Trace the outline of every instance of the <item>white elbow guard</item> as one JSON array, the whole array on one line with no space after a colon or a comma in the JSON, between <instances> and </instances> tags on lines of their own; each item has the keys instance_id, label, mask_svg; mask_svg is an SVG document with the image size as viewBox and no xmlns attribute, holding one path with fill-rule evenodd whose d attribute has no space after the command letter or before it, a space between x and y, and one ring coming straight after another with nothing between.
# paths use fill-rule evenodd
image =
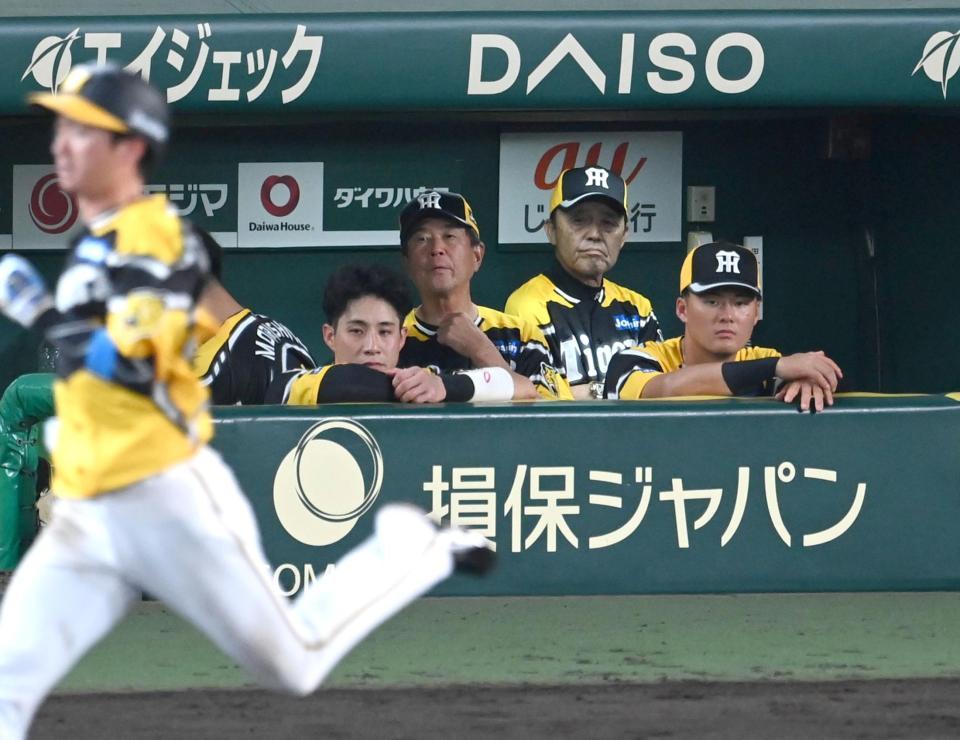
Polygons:
<instances>
[{"instance_id":1,"label":"white elbow guard","mask_svg":"<svg viewBox=\"0 0 960 740\"><path fill-rule=\"evenodd\" d=\"M514 382L512 374L507 369L496 367L482 368L464 371L463 374L471 378L474 385L474 392L471 401L499 401L512 400L514 393Z\"/></svg>"}]
</instances>

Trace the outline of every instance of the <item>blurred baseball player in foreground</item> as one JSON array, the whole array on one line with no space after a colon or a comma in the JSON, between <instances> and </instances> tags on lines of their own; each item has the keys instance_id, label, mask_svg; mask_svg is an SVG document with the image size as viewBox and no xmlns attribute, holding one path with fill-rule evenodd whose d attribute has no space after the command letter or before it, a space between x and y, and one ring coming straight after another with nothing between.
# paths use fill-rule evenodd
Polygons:
<instances>
[{"instance_id":1,"label":"blurred baseball player in foreground","mask_svg":"<svg viewBox=\"0 0 960 740\"><path fill-rule=\"evenodd\" d=\"M86 230L74 244L52 299L31 264L14 254L0 259L0 309L21 325L41 328L61 348L55 396L60 431L53 445L55 507L52 523L42 532L14 574L0 609L0 738L23 738L40 701L80 657L121 619L145 590L188 620L265 685L302 695L312 691L357 642L399 609L449 575L458 562L480 569L489 563L479 537L459 530L438 530L419 510L401 505L380 507L371 538L343 558L332 574L307 587L293 605L278 595L262 550L253 512L229 469L206 443L212 434L206 392L191 370L190 359L202 333L195 321L195 307L207 280L207 259L197 237L161 195L143 197L144 174L162 152L168 137L168 110L162 95L139 77L112 66L74 68L56 95L36 94L30 101L57 113L52 150L61 187L76 195Z\"/></svg>"},{"instance_id":2,"label":"blurred baseball player in foreground","mask_svg":"<svg viewBox=\"0 0 960 740\"><path fill-rule=\"evenodd\" d=\"M294 405L345 402L403 402L416 403L512 400L514 385L508 370L500 368L484 368L439 374L422 367L397 368L398 358L407 335L404 319L412 305L405 281L399 274L381 264L343 266L330 275L324 291L323 306L327 321L323 326L324 341L334 353L333 364L299 372L292 376L279 376L267 395L267 402Z\"/></svg>"},{"instance_id":3,"label":"blurred baseball player in foreground","mask_svg":"<svg viewBox=\"0 0 960 740\"><path fill-rule=\"evenodd\" d=\"M608 398L632 399L698 395L757 396L774 394L788 404L798 400L800 409L822 411L825 405L833 405L833 394L842 376L841 368L821 351L783 356L775 349L747 346L759 316L759 306L762 296L757 260L753 252L739 245L719 242L699 246L687 254L680 273L680 295L676 303L676 314L685 326L684 335L661 342L648 342L641 347L621 351L610 361L605 390Z\"/></svg>"}]
</instances>

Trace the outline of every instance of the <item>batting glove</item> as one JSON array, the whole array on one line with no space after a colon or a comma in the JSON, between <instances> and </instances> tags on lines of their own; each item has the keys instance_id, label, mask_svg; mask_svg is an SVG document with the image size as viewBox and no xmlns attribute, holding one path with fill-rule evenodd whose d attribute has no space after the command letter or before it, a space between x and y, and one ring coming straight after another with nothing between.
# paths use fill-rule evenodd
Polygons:
<instances>
[{"instance_id":1,"label":"batting glove","mask_svg":"<svg viewBox=\"0 0 960 740\"><path fill-rule=\"evenodd\" d=\"M0 311L10 319L27 328L31 327L38 317L53 306L53 302L40 275L31 263L19 255L8 253L0 261Z\"/></svg>"}]
</instances>

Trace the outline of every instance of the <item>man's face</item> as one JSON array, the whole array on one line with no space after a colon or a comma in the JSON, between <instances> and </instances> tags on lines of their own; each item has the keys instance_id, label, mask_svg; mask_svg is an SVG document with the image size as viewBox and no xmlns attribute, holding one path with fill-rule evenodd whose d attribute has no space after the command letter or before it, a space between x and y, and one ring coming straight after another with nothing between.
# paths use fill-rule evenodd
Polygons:
<instances>
[{"instance_id":1,"label":"man's face","mask_svg":"<svg viewBox=\"0 0 960 740\"><path fill-rule=\"evenodd\" d=\"M403 319L388 302L371 294L351 301L334 326L324 323L323 330L324 340L334 353L334 364L363 364L381 371L395 368L406 336L406 331L402 324Z\"/></svg>"},{"instance_id":2,"label":"man's face","mask_svg":"<svg viewBox=\"0 0 960 740\"><path fill-rule=\"evenodd\" d=\"M447 219L430 217L424 220L407 240L405 260L409 274L422 297L445 297L468 287L473 276L479 270L484 254L484 245L473 244L467 228Z\"/></svg>"},{"instance_id":3,"label":"man's face","mask_svg":"<svg viewBox=\"0 0 960 740\"><path fill-rule=\"evenodd\" d=\"M759 301L757 296L746 290L733 288L722 288L698 294L688 292L686 297L677 298L676 314L685 325L685 341L692 344L699 350L716 356L717 360L723 360L733 355L746 345L759 318Z\"/></svg>"},{"instance_id":4,"label":"man's face","mask_svg":"<svg viewBox=\"0 0 960 740\"><path fill-rule=\"evenodd\" d=\"M545 228L549 240L555 247L556 257L565 270L584 284L600 286L603 277L616 263L626 238L626 224L624 216L601 199L586 199L565 210L559 207L554 213L554 219L546 221Z\"/></svg>"},{"instance_id":5,"label":"man's face","mask_svg":"<svg viewBox=\"0 0 960 740\"><path fill-rule=\"evenodd\" d=\"M55 123L51 151L60 185L66 191L84 197L96 198L110 192L118 173L127 169L132 161L135 169L138 156L133 147L140 144L139 140L133 139L117 140L111 132L76 122L59 115Z\"/></svg>"}]
</instances>

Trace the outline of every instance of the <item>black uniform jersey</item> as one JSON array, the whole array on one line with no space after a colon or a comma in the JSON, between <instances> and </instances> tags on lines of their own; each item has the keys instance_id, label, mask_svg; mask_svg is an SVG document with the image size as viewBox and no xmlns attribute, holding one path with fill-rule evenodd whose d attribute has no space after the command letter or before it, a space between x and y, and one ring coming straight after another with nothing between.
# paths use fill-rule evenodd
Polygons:
<instances>
[{"instance_id":1,"label":"black uniform jersey","mask_svg":"<svg viewBox=\"0 0 960 740\"><path fill-rule=\"evenodd\" d=\"M545 398L567 400L572 398L569 387L558 371L551 363L549 350L541 330L535 325L492 309L478 306L477 325L493 343L513 371L530 378L539 394ZM400 354L399 367L418 366L432 368L439 372L448 372L474 368L471 360L439 342L437 338L437 327L427 324L416 317L415 311L411 311L405 319L408 336Z\"/></svg>"},{"instance_id":2,"label":"black uniform jersey","mask_svg":"<svg viewBox=\"0 0 960 740\"><path fill-rule=\"evenodd\" d=\"M620 350L663 338L649 299L605 278L600 288L585 285L571 276L556 261L550 270L533 278L513 292L506 302L505 312L536 324L541 328L550 347L553 364L564 373L571 386L604 380L611 357Z\"/></svg>"},{"instance_id":3,"label":"black uniform jersey","mask_svg":"<svg viewBox=\"0 0 960 740\"><path fill-rule=\"evenodd\" d=\"M212 404L222 405L267 403L267 391L279 376L294 374L303 369L313 369L316 365L303 342L285 325L268 317L253 313L248 309L243 309L226 320L214 336L200 347L194 362L194 368L202 383L210 389Z\"/></svg>"}]
</instances>

